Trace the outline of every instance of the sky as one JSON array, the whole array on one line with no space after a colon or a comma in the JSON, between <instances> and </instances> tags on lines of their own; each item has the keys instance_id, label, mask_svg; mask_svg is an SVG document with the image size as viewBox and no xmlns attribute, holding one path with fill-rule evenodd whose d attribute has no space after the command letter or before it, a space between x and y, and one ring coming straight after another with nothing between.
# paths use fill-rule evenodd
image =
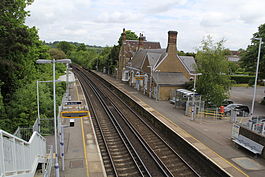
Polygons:
<instances>
[{"instance_id":1,"label":"sky","mask_svg":"<svg viewBox=\"0 0 265 177\"><path fill-rule=\"evenodd\" d=\"M225 47L235 51L241 48L245 49L250 43L253 33L258 32L258 26L265 23L265 0L55 0L35 0L33 4L27 7L30 12L30 16L26 20L26 24L30 26L36 26L39 31L40 39L47 42L60 41L69 41L85 43L89 45L106 46L112 46L117 43L123 28L133 31L138 35L142 32L148 41L158 41L164 49L167 45L167 31L178 31L177 45L177 49L187 52L193 52L198 49L203 39L209 35L216 41L225 40Z\"/></svg>"}]
</instances>

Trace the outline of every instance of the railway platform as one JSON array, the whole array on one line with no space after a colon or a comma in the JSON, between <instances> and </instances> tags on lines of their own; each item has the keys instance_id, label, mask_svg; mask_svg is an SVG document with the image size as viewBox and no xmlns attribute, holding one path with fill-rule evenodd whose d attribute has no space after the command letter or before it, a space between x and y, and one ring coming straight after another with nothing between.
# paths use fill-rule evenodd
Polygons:
<instances>
[{"instance_id":1,"label":"railway platform","mask_svg":"<svg viewBox=\"0 0 265 177\"><path fill-rule=\"evenodd\" d=\"M238 149L231 140L231 134L232 124L229 120L211 119L196 119L191 122L190 117L184 116L184 110L177 109L167 101L160 101L156 102L155 99L151 99L126 84L124 84L113 78L107 75L93 71L98 75L114 85L123 92L130 97L160 120L173 130L180 136L188 141L193 146L206 156L210 160L227 171L233 176L248 176L263 177L265 173L265 160L261 158L255 158L255 156L249 152L243 149Z\"/></svg>"},{"instance_id":2,"label":"railway platform","mask_svg":"<svg viewBox=\"0 0 265 177\"><path fill-rule=\"evenodd\" d=\"M99 148L98 149L97 141L95 135L90 115L89 117L78 118L74 118L74 127L70 126L70 118L62 118L62 124L64 128L64 154L65 158L64 167L64 172L61 165L60 168L61 173L60 176L69 177L104 177L106 176ZM85 97L82 89L80 84L78 80L74 80L76 81L70 84L69 93L71 97L71 100L82 102L78 107L87 107ZM71 112L71 105L69 109ZM64 111L68 111L65 108ZM60 165L63 163L61 161Z\"/></svg>"}]
</instances>

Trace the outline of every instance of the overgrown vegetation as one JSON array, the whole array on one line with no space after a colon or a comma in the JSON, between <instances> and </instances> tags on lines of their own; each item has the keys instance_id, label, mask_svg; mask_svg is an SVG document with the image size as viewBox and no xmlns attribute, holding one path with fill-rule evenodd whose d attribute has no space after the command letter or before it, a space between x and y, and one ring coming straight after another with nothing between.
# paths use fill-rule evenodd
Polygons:
<instances>
[{"instance_id":1,"label":"overgrown vegetation","mask_svg":"<svg viewBox=\"0 0 265 177\"><path fill-rule=\"evenodd\" d=\"M54 51L49 51L49 47L44 44L39 38L37 29L34 27L30 28L25 25L25 19L29 13L25 10L26 6L33 2L29 0L18 0L14 1L6 0L1 0L0 4L0 80L0 128L12 133L19 126L31 126L35 120L37 115L36 90L36 80L52 80L52 66L48 64L38 65L35 61L40 58L49 59L54 58ZM52 84L40 84L40 108L42 117L52 117L53 113L52 90ZM57 101L60 102L64 89L64 83L59 83L57 86ZM58 76L64 73L65 66L61 64L56 66L56 75ZM56 56L56 58L64 57L63 51L56 51L62 55L60 56Z\"/></svg>"}]
</instances>

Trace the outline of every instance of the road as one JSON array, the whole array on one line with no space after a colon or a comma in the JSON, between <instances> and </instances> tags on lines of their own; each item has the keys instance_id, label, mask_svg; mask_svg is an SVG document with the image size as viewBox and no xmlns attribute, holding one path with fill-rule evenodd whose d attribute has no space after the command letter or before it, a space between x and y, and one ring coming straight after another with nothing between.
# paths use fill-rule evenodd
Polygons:
<instances>
[{"instance_id":1,"label":"road","mask_svg":"<svg viewBox=\"0 0 265 177\"><path fill-rule=\"evenodd\" d=\"M232 87L231 91L230 92L230 99L235 102L233 103L238 103L247 105L250 109L251 110L252 101L253 97L253 87ZM265 87L257 87L256 97L254 111L254 115L265 115L265 105L261 105L260 103L263 98L264 96L265 98Z\"/></svg>"}]
</instances>

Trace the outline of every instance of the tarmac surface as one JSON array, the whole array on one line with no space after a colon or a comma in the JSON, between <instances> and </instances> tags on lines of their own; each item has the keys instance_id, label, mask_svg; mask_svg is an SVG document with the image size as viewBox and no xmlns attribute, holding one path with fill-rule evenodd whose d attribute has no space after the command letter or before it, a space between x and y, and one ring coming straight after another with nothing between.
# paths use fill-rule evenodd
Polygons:
<instances>
[{"instance_id":1,"label":"tarmac surface","mask_svg":"<svg viewBox=\"0 0 265 177\"><path fill-rule=\"evenodd\" d=\"M184 115L184 110L176 108L171 104L167 101L155 101L155 99L151 99L147 96L139 92L135 89L126 84L122 84L115 79L101 73L97 73L106 79L125 89L130 94L138 98L150 106L163 115L171 120L177 125L214 151L232 164L240 169L246 173L246 175L256 177L264 177L265 171L265 160L260 157L256 158L253 154L242 148L238 149L235 145L231 140L231 136L232 124L229 119L209 119L211 118L204 119L198 118L192 121L189 117ZM251 93L251 88L246 89L244 88L233 88L231 92L231 98L237 103L241 103L241 94L244 98L242 103L246 103L251 102L252 97L248 95L246 97L246 93ZM259 114L265 115L265 106L256 103L257 110ZM262 96L262 86L261 90L257 92L257 98ZM246 92L243 93L239 90L243 90Z\"/></svg>"},{"instance_id":2,"label":"tarmac surface","mask_svg":"<svg viewBox=\"0 0 265 177\"><path fill-rule=\"evenodd\" d=\"M247 105L251 111L251 109L253 96L253 92L254 88L252 87L232 87L232 88L230 92L230 99L236 103L243 104ZM255 103L254 108L254 115L264 115L265 117L265 106L260 104L260 103L264 96L265 98L265 88L264 86L262 87L257 87Z\"/></svg>"}]
</instances>

